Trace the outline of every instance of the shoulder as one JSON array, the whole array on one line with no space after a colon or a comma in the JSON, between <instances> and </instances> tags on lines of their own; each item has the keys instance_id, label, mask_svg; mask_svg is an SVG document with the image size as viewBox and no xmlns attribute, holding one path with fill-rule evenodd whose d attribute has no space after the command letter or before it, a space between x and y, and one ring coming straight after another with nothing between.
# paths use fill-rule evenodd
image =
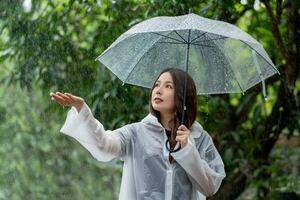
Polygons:
<instances>
[{"instance_id":1,"label":"shoulder","mask_svg":"<svg viewBox=\"0 0 300 200\"><path fill-rule=\"evenodd\" d=\"M123 132L124 131L128 133L128 134L132 134L134 135L137 131L138 133L139 128L143 125L142 124L141 122L133 122L135 123L130 123L123 126L124 127L119 128L119 130Z\"/></svg>"},{"instance_id":2,"label":"shoulder","mask_svg":"<svg viewBox=\"0 0 300 200\"><path fill-rule=\"evenodd\" d=\"M192 137L193 135L193 138L197 139L196 138L202 137L208 134L204 129L201 124L197 121L195 121L192 125L190 129L191 133Z\"/></svg>"},{"instance_id":3,"label":"shoulder","mask_svg":"<svg viewBox=\"0 0 300 200\"><path fill-rule=\"evenodd\" d=\"M199 146L207 146L211 144L212 143L212 139L208 132L205 130L199 122L195 121L192 126L191 129L191 134L193 137L198 147Z\"/></svg>"},{"instance_id":4,"label":"shoulder","mask_svg":"<svg viewBox=\"0 0 300 200\"><path fill-rule=\"evenodd\" d=\"M134 131L139 127L141 126L141 122L133 122L135 123L131 123L124 126L127 130L128 128L128 131Z\"/></svg>"}]
</instances>

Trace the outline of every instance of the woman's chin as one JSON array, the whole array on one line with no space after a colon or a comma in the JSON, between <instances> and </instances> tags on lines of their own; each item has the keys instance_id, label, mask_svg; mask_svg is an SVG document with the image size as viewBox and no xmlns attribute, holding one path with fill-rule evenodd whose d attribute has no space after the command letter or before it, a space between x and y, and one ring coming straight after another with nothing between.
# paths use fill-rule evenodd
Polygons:
<instances>
[{"instance_id":1,"label":"woman's chin","mask_svg":"<svg viewBox=\"0 0 300 200\"><path fill-rule=\"evenodd\" d=\"M157 106L153 106L153 110L160 112L161 112L161 109Z\"/></svg>"},{"instance_id":2,"label":"woman's chin","mask_svg":"<svg viewBox=\"0 0 300 200\"><path fill-rule=\"evenodd\" d=\"M153 106L153 110L154 110L161 113L168 113L171 112L167 109L162 107L157 106Z\"/></svg>"}]
</instances>

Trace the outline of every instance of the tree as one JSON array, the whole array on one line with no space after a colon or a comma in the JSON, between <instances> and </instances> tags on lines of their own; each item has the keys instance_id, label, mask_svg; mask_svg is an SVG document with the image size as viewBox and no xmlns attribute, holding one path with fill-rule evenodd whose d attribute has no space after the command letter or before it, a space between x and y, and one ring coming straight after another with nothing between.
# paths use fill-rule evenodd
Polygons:
<instances>
[{"instance_id":1,"label":"tree","mask_svg":"<svg viewBox=\"0 0 300 200\"><path fill-rule=\"evenodd\" d=\"M130 0L114 1L84 0L76 1L72 0L60 1L32 1L32 7L30 12L25 12L20 0L0 2L0 35L0 61L10 72L2 71L2 83L11 84L20 83L20 87L30 91L33 85L37 85L46 97L52 90L68 91L85 97L98 119L104 123L105 127L112 129L140 119L147 113L147 91L140 88L126 85L122 86L120 81L102 66L98 66L94 59L122 33L138 22L148 18L160 15L177 15L186 14L191 7L194 12L213 19L217 19L236 24L255 37L265 48L281 73L280 77L276 76L266 80L270 99L264 103L259 85L242 95L238 94L208 96L209 102L203 97L199 97L199 113L198 118L213 137L225 163L227 176L220 190L212 199L234 199L240 195L253 179L263 179L271 175L265 168L270 164L269 156L280 133L285 129L291 136L299 127L299 58L300 33L299 14L299 3L291 0L255 1L251 0L239 2L233 1L182 1L178 0L156 1L151 0L139 1ZM260 186L258 195L266 199L270 194L267 187Z\"/></svg>"}]
</instances>

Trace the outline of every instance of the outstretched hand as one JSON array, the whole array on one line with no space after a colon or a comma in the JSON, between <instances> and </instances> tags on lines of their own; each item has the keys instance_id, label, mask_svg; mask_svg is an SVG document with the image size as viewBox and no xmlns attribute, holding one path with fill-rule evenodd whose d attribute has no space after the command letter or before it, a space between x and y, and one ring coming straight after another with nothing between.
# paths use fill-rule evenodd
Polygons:
<instances>
[{"instance_id":1,"label":"outstretched hand","mask_svg":"<svg viewBox=\"0 0 300 200\"><path fill-rule=\"evenodd\" d=\"M50 92L51 100L53 100L60 104L60 105L65 106L74 106L77 110L79 112L84 104L84 99L78 96L73 95L73 94L68 93L54 92L56 93Z\"/></svg>"},{"instance_id":2,"label":"outstretched hand","mask_svg":"<svg viewBox=\"0 0 300 200\"><path fill-rule=\"evenodd\" d=\"M179 126L177 131L177 135L175 139L176 141L180 143L182 148L187 145L189 134L190 136L190 131L186 126L182 124L182 125Z\"/></svg>"}]
</instances>

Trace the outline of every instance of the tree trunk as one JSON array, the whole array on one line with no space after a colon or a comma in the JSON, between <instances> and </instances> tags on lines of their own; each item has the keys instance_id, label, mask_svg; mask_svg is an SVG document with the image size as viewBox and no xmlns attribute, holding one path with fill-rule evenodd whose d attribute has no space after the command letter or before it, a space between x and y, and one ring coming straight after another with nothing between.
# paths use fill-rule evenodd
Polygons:
<instances>
[{"instance_id":1,"label":"tree trunk","mask_svg":"<svg viewBox=\"0 0 300 200\"><path fill-rule=\"evenodd\" d=\"M279 31L280 16L282 12L281 1L277 1L277 15L274 15L268 1L266 0L262 2L264 3L268 14L272 23L272 31L277 45L286 61L286 65L282 70L279 90L277 96L277 100L273 107L271 115L263 121L256 127L253 128L251 132L254 134L259 134L260 138L260 149L256 149L255 153L252 156L256 158L259 162L255 163L249 163L249 166L241 167L237 172L226 178L217 194L209 198L210 199L230 200L235 199L243 192L246 186L247 176L246 174L263 165L268 164L269 155L282 130L290 124L295 117L293 111L300 108L296 101L297 97L294 94L295 83L299 75L299 68L300 56L299 51L300 41L298 32L300 31L299 20L299 14L292 4L291 0L287 1L286 7L288 27L287 37L288 41L287 45L284 45L282 38Z\"/></svg>"}]
</instances>

